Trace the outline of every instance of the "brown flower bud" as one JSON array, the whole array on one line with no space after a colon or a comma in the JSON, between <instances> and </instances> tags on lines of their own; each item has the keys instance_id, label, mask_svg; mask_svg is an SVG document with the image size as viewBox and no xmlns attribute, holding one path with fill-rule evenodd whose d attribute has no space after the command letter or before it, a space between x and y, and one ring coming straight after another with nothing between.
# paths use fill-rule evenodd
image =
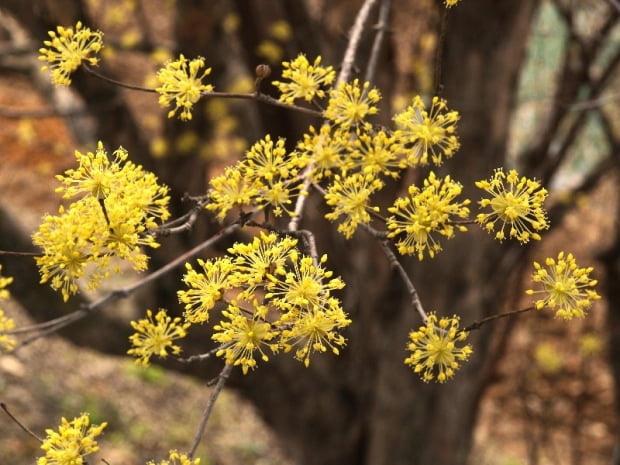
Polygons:
<instances>
[{"instance_id":1,"label":"brown flower bud","mask_svg":"<svg viewBox=\"0 0 620 465\"><path fill-rule=\"evenodd\" d=\"M255 72L257 79L261 80L267 78L271 73L271 69L269 65L265 64L260 64L255 68Z\"/></svg>"}]
</instances>

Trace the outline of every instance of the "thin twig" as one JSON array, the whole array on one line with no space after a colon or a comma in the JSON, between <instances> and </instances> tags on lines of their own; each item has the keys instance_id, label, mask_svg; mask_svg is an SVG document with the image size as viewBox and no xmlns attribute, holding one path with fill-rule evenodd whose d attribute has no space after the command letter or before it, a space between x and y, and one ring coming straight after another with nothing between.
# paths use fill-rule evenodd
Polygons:
<instances>
[{"instance_id":1,"label":"thin twig","mask_svg":"<svg viewBox=\"0 0 620 465\"><path fill-rule=\"evenodd\" d=\"M4 402L0 402L0 408L2 408L5 412L18 426L28 434L36 439L40 442L41 442L42 444L43 440L29 428L21 422L9 411L8 407Z\"/></svg>"},{"instance_id":2,"label":"thin twig","mask_svg":"<svg viewBox=\"0 0 620 465\"><path fill-rule=\"evenodd\" d=\"M189 450L187 455L190 460L193 459L195 453L202 438L208 420L212 411L213 407L229 376L233 368L233 364L226 364L218 377L218 380L206 406L192 445Z\"/></svg>"},{"instance_id":3,"label":"thin twig","mask_svg":"<svg viewBox=\"0 0 620 465\"><path fill-rule=\"evenodd\" d=\"M391 266L397 269L408 291L412 303L416 311L417 311L424 323L426 323L428 317L423 307L415 286L409 277L407 273L398 259L391 249L388 241L382 240L378 241L387 257Z\"/></svg>"},{"instance_id":4,"label":"thin twig","mask_svg":"<svg viewBox=\"0 0 620 465\"><path fill-rule=\"evenodd\" d=\"M178 358L178 361L184 363L189 363L197 361L203 361L208 359L218 352L218 351L223 350L229 347L234 344L234 342L230 342L218 346L212 349L205 353L192 355L188 357L184 358Z\"/></svg>"},{"instance_id":5,"label":"thin twig","mask_svg":"<svg viewBox=\"0 0 620 465\"><path fill-rule=\"evenodd\" d=\"M152 93L156 93L156 90L154 89L141 86L129 84L114 79L104 75L100 73L90 66L83 64L84 69L89 73L95 77L101 80L119 87L138 91Z\"/></svg>"},{"instance_id":6,"label":"thin twig","mask_svg":"<svg viewBox=\"0 0 620 465\"><path fill-rule=\"evenodd\" d=\"M41 256L41 253L35 252L24 252L8 251L0 250L0 255L21 256L32 256L34 257Z\"/></svg>"},{"instance_id":7,"label":"thin twig","mask_svg":"<svg viewBox=\"0 0 620 465\"><path fill-rule=\"evenodd\" d=\"M536 308L532 306L526 308L499 314L492 315L488 317L484 318L480 320L476 320L471 324L464 328L463 331L468 332L479 329L481 327L485 324L492 321L499 319L513 316L530 311Z\"/></svg>"},{"instance_id":8,"label":"thin twig","mask_svg":"<svg viewBox=\"0 0 620 465\"><path fill-rule=\"evenodd\" d=\"M366 82L372 82L374 81L378 63L379 56L385 37L386 33L389 29L389 17L391 6L391 0L382 0L379 13L379 20L376 26L377 33L374 40L369 59L366 70L365 79Z\"/></svg>"},{"instance_id":9,"label":"thin twig","mask_svg":"<svg viewBox=\"0 0 620 465\"><path fill-rule=\"evenodd\" d=\"M298 195L296 202L294 212L288 225L288 231L297 231L301 220L304 207L307 199L309 195L309 189L312 183L311 176L310 176L316 164L312 163L306 167L300 176L304 179L300 193L308 192L308 195Z\"/></svg>"},{"instance_id":10,"label":"thin twig","mask_svg":"<svg viewBox=\"0 0 620 465\"><path fill-rule=\"evenodd\" d=\"M370 12L377 0L365 0L365 1L358 13L351 31L346 51L342 63L341 69L335 84L336 87L342 82L348 81L354 65L356 53L359 47L364 27Z\"/></svg>"},{"instance_id":11,"label":"thin twig","mask_svg":"<svg viewBox=\"0 0 620 465\"><path fill-rule=\"evenodd\" d=\"M439 95L441 92L442 83L441 82L442 65L443 53L443 49L445 41L447 26L448 8L444 7L442 10L439 37L436 48L435 52L434 75L434 91L435 95Z\"/></svg>"},{"instance_id":12,"label":"thin twig","mask_svg":"<svg viewBox=\"0 0 620 465\"><path fill-rule=\"evenodd\" d=\"M295 232L298 234L304 239L305 246L309 251L311 256L315 262L318 260L318 254L315 237L313 232L309 230L302 229Z\"/></svg>"},{"instance_id":13,"label":"thin twig","mask_svg":"<svg viewBox=\"0 0 620 465\"><path fill-rule=\"evenodd\" d=\"M253 100L274 106L291 110L317 117L322 117L322 112L305 107L300 106L283 102L268 95L259 92L245 93L219 92L212 91L210 92L202 92L201 96L205 98L219 98L242 99ZM120 87L132 90L151 93L157 93L156 89L129 84L113 79L102 74L90 67L84 65L86 70L94 76L104 81Z\"/></svg>"},{"instance_id":14,"label":"thin twig","mask_svg":"<svg viewBox=\"0 0 620 465\"><path fill-rule=\"evenodd\" d=\"M619 14L620 12L620 2L619 2L616 0L608 0L608 2Z\"/></svg>"},{"instance_id":15,"label":"thin twig","mask_svg":"<svg viewBox=\"0 0 620 465\"><path fill-rule=\"evenodd\" d=\"M184 215L186 221L179 222L180 224L175 226L173 222L167 225L163 225L157 228L153 233L156 236L169 236L173 234L177 234L191 230L197 219L199 214L199 209L192 209L188 214Z\"/></svg>"}]
</instances>

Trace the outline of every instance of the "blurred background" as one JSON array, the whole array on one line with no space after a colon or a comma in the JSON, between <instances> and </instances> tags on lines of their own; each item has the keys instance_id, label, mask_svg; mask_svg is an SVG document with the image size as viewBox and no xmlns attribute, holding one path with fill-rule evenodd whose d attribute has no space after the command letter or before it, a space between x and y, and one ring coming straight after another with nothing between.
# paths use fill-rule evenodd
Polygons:
<instances>
[{"instance_id":1,"label":"blurred background","mask_svg":"<svg viewBox=\"0 0 620 465\"><path fill-rule=\"evenodd\" d=\"M488 325L470 335L475 353L448 385L424 384L402 361L408 332L420 324L401 282L372 238L359 233L346 243L323 218L326 209L318 195L310 198L302 227L316 231L319 253L327 252L334 269L347 283L342 305L352 318L347 347L340 357L323 356L306 369L296 361L277 358L246 376L234 375L198 452L203 464L490 464L620 464L617 427L620 368L620 265L619 194L620 4L615 0L464 0L447 12L441 2L428 0L376 0L355 62L354 77L364 76L381 13L388 13L388 33L380 55L374 84L383 92L379 122L390 127L391 115L405 107L414 95L441 95L461 116L458 132L462 149L438 170L460 181L474 203L478 197L472 182L490 177L496 167L513 168L548 185L551 228L537 245L499 244L477 227L444 244L444 250L432 261L403 260L427 310L459 315L464 325L490 315L526 307L532 261L572 251L580 266L594 266L601 296L585 320L565 323L542 311ZM100 139L109 151L123 145L133 161L156 173L172 190L174 214L181 215L190 207L181 197L205 193L208 181L265 134L286 138L290 149L316 119L246 100L203 99L196 107L191 123L167 119L154 94L123 90L78 70L69 89L54 89L36 56L49 31L78 22L105 33L100 73L130 84L156 87L155 72L170 58L203 56L212 70L209 80L220 91L253 92L256 65L270 64L274 81L280 77L282 60L291 60L300 52L338 68L361 0L30 0L4 0L0 6L0 250L34 251L30 238L45 213L58 210L54 175L74 166L74 150L92 151ZM188 366L172 363L139 371L127 357L129 321L149 308L165 307L179 314L183 311L176 299L182 268L136 295L56 334L0 357L0 400L37 433L88 410L94 422L109 421L99 455L113 465L163 459L169 448L188 449L209 393L205 383L222 369L218 360ZM66 314L92 296L80 295L67 304L46 285L41 285L31 258L0 255L3 275L15 277L6 311L20 326ZM39 454L38 445L4 415L0 421L0 463L31 464ZM216 232L220 226L205 214L190 233L164 239L149 265L154 270ZM190 338L183 353L200 353L210 347L208 326ZM419 170L385 190L382 206L429 170ZM204 254L213 257L244 236L243 232ZM104 293L137 277L125 275L100 291ZM260 90L278 97L268 78Z\"/></svg>"}]
</instances>

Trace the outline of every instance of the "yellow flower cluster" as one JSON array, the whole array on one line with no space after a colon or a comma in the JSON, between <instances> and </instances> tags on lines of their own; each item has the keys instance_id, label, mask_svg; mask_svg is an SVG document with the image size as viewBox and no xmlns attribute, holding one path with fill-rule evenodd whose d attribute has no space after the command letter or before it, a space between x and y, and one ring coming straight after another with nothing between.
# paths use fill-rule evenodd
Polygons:
<instances>
[{"instance_id":1,"label":"yellow flower cluster","mask_svg":"<svg viewBox=\"0 0 620 465\"><path fill-rule=\"evenodd\" d=\"M321 98L325 98L325 92L324 87L330 85L335 78L335 72L332 66L324 67L320 65L322 59L319 55L311 65L305 55L300 54L292 62L282 62L283 69L282 78L286 79L290 82L278 81L273 81L272 84L278 88L281 93L279 100L292 105L296 99L303 99L310 102L316 97Z\"/></svg>"},{"instance_id":2,"label":"yellow flower cluster","mask_svg":"<svg viewBox=\"0 0 620 465\"><path fill-rule=\"evenodd\" d=\"M592 305L593 301L601 298L599 294L593 289L599 282L589 277L593 267L582 268L578 267L573 255L560 252L556 259L547 258L544 266L534 261L535 271L532 276L533 283L539 283L542 289L536 290L527 290L526 293L530 295L537 295L542 297L534 303L537 309L548 307L556 310L556 316L568 320L575 318L584 318L586 310Z\"/></svg>"},{"instance_id":3,"label":"yellow flower cluster","mask_svg":"<svg viewBox=\"0 0 620 465\"><path fill-rule=\"evenodd\" d=\"M13 319L6 316L4 310L0 308L0 352L10 352L16 346L16 341L7 333L15 328L15 323ZM0 300L7 299L10 297L9 291L5 288L13 282L13 277L4 277L0 274ZM0 272L2 269L2 265L0 265Z\"/></svg>"},{"instance_id":4,"label":"yellow flower cluster","mask_svg":"<svg viewBox=\"0 0 620 465\"><path fill-rule=\"evenodd\" d=\"M79 465L86 464L85 456L100 449L95 438L102 434L103 429L108 425L104 422L99 425L91 425L88 414L83 414L79 417L75 418L70 422L63 417L57 431L50 429L45 430L47 435L40 448L45 451L45 456L39 458L36 465Z\"/></svg>"},{"instance_id":5,"label":"yellow flower cluster","mask_svg":"<svg viewBox=\"0 0 620 465\"><path fill-rule=\"evenodd\" d=\"M421 187L413 185L387 209L391 216L385 220L370 198L385 186L385 178L398 179L403 171L431 164L440 165L455 154L460 145L457 135L458 111L450 110L446 101L434 95L428 103L416 95L409 106L393 117L394 130L374 126L368 119L377 113L382 94L367 81L337 82L334 68L322 66L320 56L311 61L302 54L283 64L282 80L271 82L280 92L279 100L291 105L301 99L321 109L324 120L318 130L311 126L290 152L284 139L273 140L269 134L254 144L241 160L211 180L206 208L223 221L232 210L243 216L248 208L293 217L313 184L324 196L325 202L331 209L324 218L338 222L337 230L350 239L360 225L369 225L373 218L386 224L388 239L393 239L400 254L434 257L441 250L440 237L453 238L455 230L466 231L470 200L456 201L463 187L449 176L438 178L432 170ZM308 366L313 353L330 351L337 354L346 341L340 331L351 323L334 294L345 285L322 266L326 260L300 254L296 239L263 233L248 243L236 243L225 257L198 261L197 270L187 263L183 280L189 289L177 292L185 311L182 319L169 317L164 309L134 323L129 353L146 366L152 356L178 355L182 349L174 342L183 337L191 324L205 323L217 307L221 316L212 338L221 345L215 354L246 373L272 353L294 351L294 356ZM64 198L81 197L57 215L47 215L33 238L44 254L37 258L43 281L61 290L64 300L78 290L78 280L84 279L91 290L109 275L114 257L129 261L137 271L146 268L147 259L140 246L158 247L151 231L169 217L167 189L159 185L154 175L127 161L127 153L120 147L110 160L100 143L95 153L76 154L80 166L58 177ZM490 179L475 184L489 195L478 202L481 211L475 220L498 240L514 239L522 243L541 239L540 232L550 227L543 206L547 193L539 182L499 168ZM427 381L445 382L472 353L470 345L455 346L467 338L456 317L437 317L433 312L417 331L411 331L406 362ZM540 283L543 289L526 293L540 296L535 308L551 307L561 319L582 318L598 294L592 289L598 282L588 277L593 268L578 268L572 255L562 253L542 266L535 262L534 282ZM181 55L158 72L159 103L183 121L191 120L193 105L214 86L202 82L211 72L201 57L190 60ZM77 23L74 29L57 28L39 51L56 84L69 85L71 74L84 62L96 66L103 36ZM11 329L13 322L0 311L0 348L9 346L2 332ZM170 459L160 464L197 465L186 456L170 450ZM460 0L443 0L448 9ZM0 298L5 284L0 278Z\"/></svg>"},{"instance_id":6,"label":"yellow flower cluster","mask_svg":"<svg viewBox=\"0 0 620 465\"><path fill-rule=\"evenodd\" d=\"M293 217L293 212L290 208L297 196L306 194L302 190L302 180L298 175L300 170L309 162L306 157L287 153L284 139L280 139L274 142L268 134L267 136L253 145L246 153L246 157L235 165L226 169L223 174L210 180L210 202L205 206L208 210L217 212L217 216L221 221L225 218L229 211L249 206L260 209L270 209L276 217L285 213Z\"/></svg>"},{"instance_id":7,"label":"yellow flower cluster","mask_svg":"<svg viewBox=\"0 0 620 465\"><path fill-rule=\"evenodd\" d=\"M412 331L409 336L410 341L407 347L411 354L405 359L404 363L411 366L416 373L421 373L422 379L426 382L433 380L443 383L453 377L461 362L466 361L473 352L470 344L459 347L455 343L464 341L467 337L467 333L459 329L459 317L439 317L434 313L430 313L425 324L416 331Z\"/></svg>"},{"instance_id":8,"label":"yellow flower cluster","mask_svg":"<svg viewBox=\"0 0 620 465\"><path fill-rule=\"evenodd\" d=\"M50 40L43 41L45 47L39 49L39 60L49 63L42 67L42 71L51 70L52 82L58 86L67 86L71 84L70 75L78 69L84 61L93 66L99 64L97 55L103 47L102 38L103 34L99 31L94 32L83 26L81 22L77 22L75 28L67 28L58 26L56 31L49 31Z\"/></svg>"},{"instance_id":9,"label":"yellow flower cluster","mask_svg":"<svg viewBox=\"0 0 620 465\"><path fill-rule=\"evenodd\" d=\"M381 94L375 87L371 88L369 82L365 82L361 85L357 78L350 83L344 82L339 83L337 87L330 90L328 105L324 113L324 117L343 128L357 127L366 123L366 118L377 113L378 109L376 105L381 100Z\"/></svg>"},{"instance_id":10,"label":"yellow flower cluster","mask_svg":"<svg viewBox=\"0 0 620 465\"><path fill-rule=\"evenodd\" d=\"M114 152L113 161L109 159L100 141L95 153L76 153L79 168L68 170L57 178L64 185L56 190L66 198L82 196L66 208L61 206L57 215L47 214L33 238L33 243L41 248L43 254L35 259L42 275L41 283L50 281L53 288L61 291L65 301L78 291L78 279L85 278L89 289L96 289L102 280L109 276L113 257L130 262L137 271L146 269L148 257L141 250L142 246L159 247L151 232L170 215L167 207L169 201L168 188L158 184L157 179L153 174L127 160L128 154L124 149L120 148Z\"/></svg>"},{"instance_id":11,"label":"yellow flower cluster","mask_svg":"<svg viewBox=\"0 0 620 465\"><path fill-rule=\"evenodd\" d=\"M489 207L491 211L487 213L481 213L477 215L477 222L483 225L490 232L495 230L496 225L500 226L494 237L501 241L507 237L516 239L522 243L527 243L530 239L541 240L539 232L549 227L545 210L542 205L547 196L547 190L541 187L540 182L519 176L516 170L510 170L507 174L500 168L495 170L494 176L490 180L476 181L476 186L490 194L491 198L485 198L479 201L480 208Z\"/></svg>"},{"instance_id":12,"label":"yellow flower cluster","mask_svg":"<svg viewBox=\"0 0 620 465\"><path fill-rule=\"evenodd\" d=\"M432 100L430 111L426 110L426 106L420 96L415 96L411 105L402 112L395 115L393 119L397 127L395 137L399 142L405 155L406 165L413 167L428 164L430 154L431 161L436 165L440 165L444 158L449 158L459 149L460 145L455 134L456 127L459 117L458 112L449 110L446 101L435 96Z\"/></svg>"},{"instance_id":13,"label":"yellow flower cluster","mask_svg":"<svg viewBox=\"0 0 620 465\"><path fill-rule=\"evenodd\" d=\"M447 176L442 179L438 179L433 171L424 182L422 190L414 185L409 187L408 196L396 199L392 207L387 210L394 215L387 219L387 226L389 231L388 238L403 237L395 243L399 252L404 255L417 253L418 259L423 260L425 250L431 258L442 249L432 234L436 234L449 238L453 237L455 226L452 218L468 218L469 212L467 206L471 201L454 202L454 199L462 192L462 186ZM459 231L467 231L466 227L461 225L456 227Z\"/></svg>"},{"instance_id":14,"label":"yellow flower cluster","mask_svg":"<svg viewBox=\"0 0 620 465\"><path fill-rule=\"evenodd\" d=\"M180 117L184 122L192 119L192 115L191 111L193 106L201 97L203 92L211 92L215 88L211 85L202 83L203 78L211 73L211 68L201 69L205 67L205 62L204 58L200 57L190 60L187 59L181 54L177 60L167 63L165 67L159 71L157 77L159 81L160 85L156 90L159 95L159 104L163 107L169 106L174 102L175 108L169 111L168 117L172 118L178 110L181 110Z\"/></svg>"},{"instance_id":15,"label":"yellow flower cluster","mask_svg":"<svg viewBox=\"0 0 620 465\"><path fill-rule=\"evenodd\" d=\"M126 352L136 357L135 362L144 366L148 366L150 362L150 356L155 355L161 358L166 358L168 354L168 349L174 355L179 355L181 351L181 347L173 343L174 340L184 338L187 334L186 330L190 326L190 322L181 324L181 317L173 318L167 315L166 309L160 309L153 320L153 313L149 308L147 311L147 318L137 321L131 321L131 326L136 332L129 337L133 347Z\"/></svg>"},{"instance_id":16,"label":"yellow flower cluster","mask_svg":"<svg viewBox=\"0 0 620 465\"><path fill-rule=\"evenodd\" d=\"M309 127L308 132L304 134L302 140L298 141L296 154L302 159L307 160L308 166L312 167L312 171L308 174L309 178L316 182L332 177L335 173L339 173L345 162L346 158L347 148L350 143L350 136L348 130L344 130L336 126L325 123L320 128L318 132L313 126Z\"/></svg>"},{"instance_id":17,"label":"yellow flower cluster","mask_svg":"<svg viewBox=\"0 0 620 465\"><path fill-rule=\"evenodd\" d=\"M335 175L333 182L329 187L325 196L325 200L328 205L332 207L332 211L326 214L325 218L332 221L341 220L337 228L347 239L352 237L360 224L369 224L371 220L371 212L378 212L379 208L375 206L371 206L370 198L372 194L380 190L384 185L382 181L371 175L364 175L360 173L355 173L351 175L343 178L339 175Z\"/></svg>"},{"instance_id":18,"label":"yellow flower cluster","mask_svg":"<svg viewBox=\"0 0 620 465\"><path fill-rule=\"evenodd\" d=\"M268 361L267 349L272 353L295 350L295 357L308 367L312 353L330 350L337 355L346 341L339 331L350 323L337 298L331 292L344 288L344 284L340 278L332 278L333 273L323 268L326 258L322 257L319 261L299 253L296 239L261 232L260 236L255 238L249 243L237 243L229 249L230 256L207 261L199 260L200 269L196 270L188 263L184 281L189 288L178 292L179 299L185 306L185 318L187 322L200 323L208 320L217 303L223 301L226 305L220 321L214 327L212 339L220 343L221 347L215 355L225 357L226 363L241 367L244 374L257 366L257 359Z\"/></svg>"}]
</instances>

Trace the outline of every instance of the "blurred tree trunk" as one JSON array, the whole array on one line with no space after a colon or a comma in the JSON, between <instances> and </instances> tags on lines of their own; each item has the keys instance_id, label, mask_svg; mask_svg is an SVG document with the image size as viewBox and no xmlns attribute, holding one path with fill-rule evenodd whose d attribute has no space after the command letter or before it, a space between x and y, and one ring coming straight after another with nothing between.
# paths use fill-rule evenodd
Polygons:
<instances>
[{"instance_id":1,"label":"blurred tree trunk","mask_svg":"<svg viewBox=\"0 0 620 465\"><path fill-rule=\"evenodd\" d=\"M601 256L605 269L606 282L605 291L605 295L608 301L608 316L609 344L609 359L615 386L615 401L616 409L620 411L620 286L617 285L620 281L620 234L617 230L614 242L610 248ZM620 431L617 431L613 458L610 462L611 465L620 465Z\"/></svg>"},{"instance_id":2,"label":"blurred tree trunk","mask_svg":"<svg viewBox=\"0 0 620 465\"><path fill-rule=\"evenodd\" d=\"M231 382L256 405L282 439L282 443L300 465L386 464L447 465L465 463L470 449L478 403L488 379L489 362L494 357L490 345L491 327L471 335L475 353L452 382L445 385L425 384L403 364L408 332L420 324L397 275L391 270L378 246L361 231L350 242L335 234L322 217L323 203L311 197L304 227L318 231L319 250L329 253L329 262L347 283L344 306L353 319L347 348L340 357L316 357L308 370L301 363L279 357L247 376L235 376ZM461 111L459 131L462 148L446 165L453 177L463 182L467 196L473 193L473 180L485 178L504 163L509 118L531 18L538 0L465 0L450 11L443 58L443 94L451 108ZM444 244L444 251L433 260L405 261L427 311L460 315L464 324L501 310L516 255L508 245L501 246L472 225L471 231ZM194 51L206 56L219 49L217 25L212 23L200 30L190 24L214 2L182 2L179 31L186 33L180 45L197 44ZM234 2L244 22L242 41L247 49L254 46L264 27L262 14L290 10L289 0L280 0L260 9L257 2ZM198 171L189 159L176 159L155 165L159 176L171 184L178 199L187 188L185 172L193 179L206 168L197 159ZM297 138L300 125L273 109L260 108L261 123L276 137ZM116 145L113 120L99 126L109 144ZM395 65L386 60L377 79L381 83L389 81ZM169 301L173 301L178 278L157 285L167 291ZM303 22L303 10L295 10L295 21ZM126 347L110 346L110 351L125 352ZM194 368L197 375L206 376L203 366ZM87 102L92 96L86 88L81 89ZM391 56L399 41L393 38ZM200 180L192 184L192 189L200 189ZM128 121L129 111L120 121ZM337 2L357 5L361 2Z\"/></svg>"}]
</instances>

